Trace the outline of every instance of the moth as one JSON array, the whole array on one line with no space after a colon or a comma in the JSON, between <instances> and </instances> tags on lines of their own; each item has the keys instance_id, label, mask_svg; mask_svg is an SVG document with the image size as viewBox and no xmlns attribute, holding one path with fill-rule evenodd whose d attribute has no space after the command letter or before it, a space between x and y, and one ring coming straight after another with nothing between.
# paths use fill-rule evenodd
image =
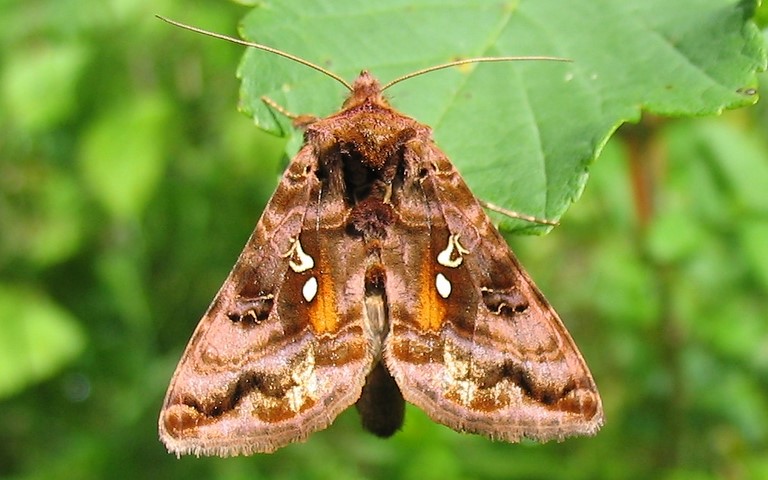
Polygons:
<instances>
[{"instance_id":1,"label":"moth","mask_svg":"<svg viewBox=\"0 0 768 480\"><path fill-rule=\"evenodd\" d=\"M403 423L406 401L424 410L433 420L460 432L476 433L514 443L525 437L541 441L596 433L604 421L601 399L585 361L558 316L528 276L446 155L435 145L430 128L392 108L382 93L385 88L365 70L351 85L329 72L351 91L340 110L327 118L307 120L303 146L291 161L238 260L197 327L172 378L159 418L159 437L172 453L227 456L273 451L327 427L344 409L356 404L365 429L384 438L395 433ZM267 47L213 34L248 46L271 50Z\"/></svg>"}]
</instances>

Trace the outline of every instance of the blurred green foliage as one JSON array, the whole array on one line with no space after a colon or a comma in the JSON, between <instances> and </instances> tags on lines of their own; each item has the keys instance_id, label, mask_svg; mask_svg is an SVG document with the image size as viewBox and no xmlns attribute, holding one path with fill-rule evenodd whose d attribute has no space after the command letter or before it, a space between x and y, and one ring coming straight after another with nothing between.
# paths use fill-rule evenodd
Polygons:
<instances>
[{"instance_id":1,"label":"blurred green foliage","mask_svg":"<svg viewBox=\"0 0 768 480\"><path fill-rule=\"evenodd\" d=\"M0 406L0 476L4 478L276 478L317 479L618 478L709 479L768 478L768 110L761 104L715 117L669 119L647 116L637 125L625 127L606 146L583 195L549 236L510 239L516 252L563 317L589 363L604 398L607 426L595 437L544 445L495 443L437 426L416 409L409 409L404 430L386 442L367 435L359 427L354 409L347 412L329 429L271 455L226 459L174 458L157 441L156 418L169 377L193 328L245 242L283 167L283 142L260 132L237 110L239 85L233 74L243 49L172 29L152 17L157 12L231 35L247 8L224 1L187 2L33 0L0 3ZM766 8L755 15L765 26ZM617 72L628 58L615 58Z\"/></svg>"}]
</instances>

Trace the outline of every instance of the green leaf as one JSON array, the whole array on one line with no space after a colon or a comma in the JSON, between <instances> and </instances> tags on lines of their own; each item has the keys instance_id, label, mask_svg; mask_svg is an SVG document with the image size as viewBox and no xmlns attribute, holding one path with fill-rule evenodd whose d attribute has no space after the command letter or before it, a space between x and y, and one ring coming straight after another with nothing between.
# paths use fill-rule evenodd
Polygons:
<instances>
[{"instance_id":1,"label":"green leaf","mask_svg":"<svg viewBox=\"0 0 768 480\"><path fill-rule=\"evenodd\" d=\"M120 218L133 217L141 213L149 200L160 180L165 167L165 143L166 127L170 122L170 108L166 100L152 94L119 104L94 123L86 133L81 144L80 159L82 172L86 182L99 201L113 215Z\"/></svg>"},{"instance_id":2,"label":"green leaf","mask_svg":"<svg viewBox=\"0 0 768 480\"><path fill-rule=\"evenodd\" d=\"M436 140L458 167L476 195L490 202L540 217L557 219L581 192L587 178L587 169L610 135L622 122L636 120L642 110L669 115L709 114L754 103L755 72L765 68L763 42L756 27L749 20L756 2L689 0L674 2L637 0L622 2L575 0L565 5L555 0L490 2L477 0L429 1L394 0L384 4L347 0L264 2L244 19L241 30L244 37L294 54L323 66L350 80L362 69L369 69L384 82L418 69L466 57L512 55L551 55L569 58L573 63L519 62L512 64L482 64L432 73L393 87L389 94L395 107L434 128ZM246 53L238 73L242 81L242 107L262 128L278 133L290 130L289 121L265 106L260 97L267 96L291 112L327 115L339 107L345 91L335 82L303 66L252 48Z\"/></svg>"},{"instance_id":3,"label":"green leaf","mask_svg":"<svg viewBox=\"0 0 768 480\"><path fill-rule=\"evenodd\" d=\"M85 344L85 336L76 319L70 314L44 296L34 291L5 284L0 284L0 398L8 397L20 391L28 385L52 376L81 351Z\"/></svg>"},{"instance_id":4,"label":"green leaf","mask_svg":"<svg viewBox=\"0 0 768 480\"><path fill-rule=\"evenodd\" d=\"M88 49L78 44L65 44L40 48L29 48L14 52L5 67L2 81L2 100L7 111L22 129L39 130L49 127L66 118L75 110L78 101L76 87L86 63L89 53Z\"/></svg>"}]
</instances>

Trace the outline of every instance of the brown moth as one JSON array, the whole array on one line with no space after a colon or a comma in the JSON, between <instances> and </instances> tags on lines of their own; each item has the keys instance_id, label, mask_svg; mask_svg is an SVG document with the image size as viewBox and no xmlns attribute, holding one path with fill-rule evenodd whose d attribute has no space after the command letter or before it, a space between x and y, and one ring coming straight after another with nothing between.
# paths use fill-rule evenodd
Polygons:
<instances>
[{"instance_id":1,"label":"brown moth","mask_svg":"<svg viewBox=\"0 0 768 480\"><path fill-rule=\"evenodd\" d=\"M433 143L431 129L390 107L376 78L364 71L351 86L336 76L352 92L336 114L307 123L303 147L291 161L241 255L195 331L172 378L159 419L160 437L171 453L226 456L273 451L328 426L344 409L356 403L366 429L380 436L391 436L403 423L405 400L424 410L432 419L458 431L482 434L493 439L515 442L525 437L541 441L596 433L604 421L601 400L587 365L558 316L528 276L446 155ZM272 51L264 46L226 39Z\"/></svg>"}]
</instances>

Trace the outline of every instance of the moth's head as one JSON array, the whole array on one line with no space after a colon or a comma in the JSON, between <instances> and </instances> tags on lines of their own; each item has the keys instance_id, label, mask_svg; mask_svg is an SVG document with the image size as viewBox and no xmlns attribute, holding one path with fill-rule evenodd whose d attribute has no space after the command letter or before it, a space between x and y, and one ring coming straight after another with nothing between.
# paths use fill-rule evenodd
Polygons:
<instances>
[{"instance_id":1,"label":"moth's head","mask_svg":"<svg viewBox=\"0 0 768 480\"><path fill-rule=\"evenodd\" d=\"M378 80L366 70L363 70L353 84L351 93L343 105L344 109L356 106L367 102L382 105L388 105L388 103L382 94L382 87Z\"/></svg>"}]
</instances>

